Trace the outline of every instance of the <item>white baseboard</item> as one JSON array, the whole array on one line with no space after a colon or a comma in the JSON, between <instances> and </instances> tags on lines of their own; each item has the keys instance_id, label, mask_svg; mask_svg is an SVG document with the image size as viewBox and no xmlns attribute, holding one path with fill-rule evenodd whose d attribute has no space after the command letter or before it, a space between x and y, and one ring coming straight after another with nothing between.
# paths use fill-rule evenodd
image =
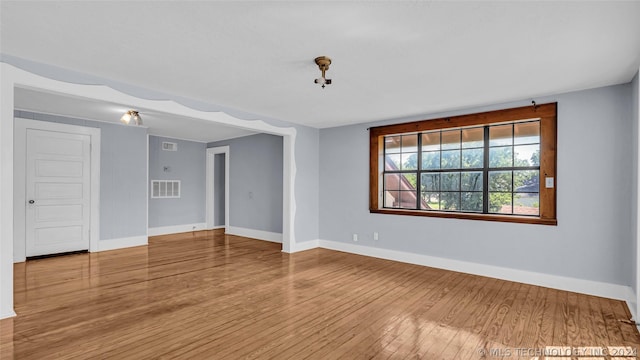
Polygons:
<instances>
[{"instance_id":1,"label":"white baseboard","mask_svg":"<svg viewBox=\"0 0 640 360\"><path fill-rule=\"evenodd\" d=\"M209 230L224 229L225 227L225 225L216 225L218 226L214 226L209 229Z\"/></svg>"},{"instance_id":2,"label":"white baseboard","mask_svg":"<svg viewBox=\"0 0 640 360\"><path fill-rule=\"evenodd\" d=\"M340 242L324 240L320 240L318 245L323 248L379 258L443 269L523 283L556 289L603 297L625 301L631 310L635 301L635 295L629 286L615 284L567 277L494 266L411 253Z\"/></svg>"},{"instance_id":3,"label":"white baseboard","mask_svg":"<svg viewBox=\"0 0 640 360\"><path fill-rule=\"evenodd\" d=\"M193 224L187 224L168 226L149 228L148 231L148 236L154 236L170 234L180 233L184 232L206 230L207 228L206 223L195 223Z\"/></svg>"},{"instance_id":4,"label":"white baseboard","mask_svg":"<svg viewBox=\"0 0 640 360\"><path fill-rule=\"evenodd\" d=\"M261 240L273 242L282 243L282 233L277 233L259 230L230 226L228 226L226 230L226 235L233 235L251 238Z\"/></svg>"},{"instance_id":5,"label":"white baseboard","mask_svg":"<svg viewBox=\"0 0 640 360\"><path fill-rule=\"evenodd\" d=\"M16 312L12 310L6 313L1 313L0 316L0 320L10 318L15 317L18 315L15 313Z\"/></svg>"},{"instance_id":6,"label":"white baseboard","mask_svg":"<svg viewBox=\"0 0 640 360\"><path fill-rule=\"evenodd\" d=\"M125 248L139 246L148 245L148 237L144 235L139 236L104 240L100 240L98 244L98 251L105 251Z\"/></svg>"},{"instance_id":7,"label":"white baseboard","mask_svg":"<svg viewBox=\"0 0 640 360\"><path fill-rule=\"evenodd\" d=\"M311 240L298 243L295 243L290 252L291 253L292 253L313 249L319 247L320 241L321 240L316 239L315 240Z\"/></svg>"},{"instance_id":8,"label":"white baseboard","mask_svg":"<svg viewBox=\"0 0 640 360\"><path fill-rule=\"evenodd\" d=\"M636 310L637 308L637 302L636 295L631 287L627 287L628 289L625 300L630 311L632 316L632 318L637 324L638 322L638 315Z\"/></svg>"}]
</instances>

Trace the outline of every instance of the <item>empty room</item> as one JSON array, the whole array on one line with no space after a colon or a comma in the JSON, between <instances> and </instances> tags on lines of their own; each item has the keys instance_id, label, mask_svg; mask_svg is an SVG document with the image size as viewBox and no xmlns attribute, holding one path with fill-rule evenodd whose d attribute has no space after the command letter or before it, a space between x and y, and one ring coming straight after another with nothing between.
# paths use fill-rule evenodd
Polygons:
<instances>
[{"instance_id":1,"label":"empty room","mask_svg":"<svg viewBox=\"0 0 640 360\"><path fill-rule=\"evenodd\" d=\"M0 1L0 359L637 359L640 346L640 228L638 224L640 200L640 1Z\"/></svg>"}]
</instances>

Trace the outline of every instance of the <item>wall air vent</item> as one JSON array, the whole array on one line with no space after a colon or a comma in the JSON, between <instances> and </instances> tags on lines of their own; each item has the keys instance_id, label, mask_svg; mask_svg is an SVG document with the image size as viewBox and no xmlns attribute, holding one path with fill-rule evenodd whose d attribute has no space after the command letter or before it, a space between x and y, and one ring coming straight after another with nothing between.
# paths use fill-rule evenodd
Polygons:
<instances>
[{"instance_id":1,"label":"wall air vent","mask_svg":"<svg viewBox=\"0 0 640 360\"><path fill-rule=\"evenodd\" d=\"M180 198L180 180L151 180L151 198Z\"/></svg>"},{"instance_id":2,"label":"wall air vent","mask_svg":"<svg viewBox=\"0 0 640 360\"><path fill-rule=\"evenodd\" d=\"M177 151L177 143L169 142L162 142L162 150L167 151Z\"/></svg>"}]
</instances>

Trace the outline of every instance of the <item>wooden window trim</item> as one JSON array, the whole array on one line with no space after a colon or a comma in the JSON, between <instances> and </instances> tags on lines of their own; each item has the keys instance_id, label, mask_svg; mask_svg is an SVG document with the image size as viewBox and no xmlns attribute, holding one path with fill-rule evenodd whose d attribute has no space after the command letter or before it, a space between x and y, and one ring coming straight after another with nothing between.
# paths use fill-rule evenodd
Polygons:
<instances>
[{"instance_id":1,"label":"wooden window trim","mask_svg":"<svg viewBox=\"0 0 640 360\"><path fill-rule=\"evenodd\" d=\"M478 113L411 122L370 128L370 194L369 201L371 213L450 218L548 225L557 225L556 210L556 200L557 178L556 174L557 146L557 103L544 104ZM382 177L382 160L384 148L383 136L412 133L443 129L485 125L523 120L540 118L540 190L539 194L540 216L528 216L466 213L381 208L380 204ZM546 177L554 177L554 188L548 188L544 186Z\"/></svg>"}]
</instances>

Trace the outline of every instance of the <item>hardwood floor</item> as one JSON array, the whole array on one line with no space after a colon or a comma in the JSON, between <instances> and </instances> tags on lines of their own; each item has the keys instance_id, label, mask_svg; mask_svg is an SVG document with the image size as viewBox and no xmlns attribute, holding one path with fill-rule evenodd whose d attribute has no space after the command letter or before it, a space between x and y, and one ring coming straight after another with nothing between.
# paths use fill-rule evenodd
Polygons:
<instances>
[{"instance_id":1,"label":"hardwood floor","mask_svg":"<svg viewBox=\"0 0 640 360\"><path fill-rule=\"evenodd\" d=\"M592 355L600 349L631 356L592 356L601 359L635 359L634 353L640 346L640 336L635 326L619 321L629 319L629 313L624 302L321 249L292 254L282 253L278 244L204 231L151 238L149 246L97 253L41 259L15 265L15 296L17 317L0 321L0 359L383 359L532 359L546 349L548 355L566 355L565 345Z\"/></svg>"}]
</instances>

